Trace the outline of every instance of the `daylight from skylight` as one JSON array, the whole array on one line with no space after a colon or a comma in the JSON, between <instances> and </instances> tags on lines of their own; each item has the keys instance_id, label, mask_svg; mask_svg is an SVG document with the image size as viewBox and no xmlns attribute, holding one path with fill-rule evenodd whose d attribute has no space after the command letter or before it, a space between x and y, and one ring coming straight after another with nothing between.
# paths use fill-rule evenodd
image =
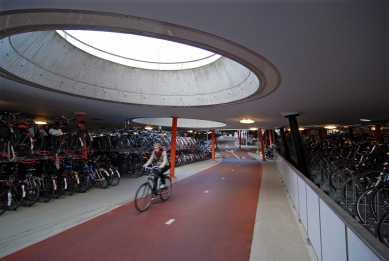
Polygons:
<instances>
[{"instance_id":1,"label":"daylight from skylight","mask_svg":"<svg viewBox=\"0 0 389 261\"><path fill-rule=\"evenodd\" d=\"M73 30L59 31L56 32L73 45L82 50L100 58L128 66L146 69L159 70L179 70L195 68L209 64L215 61L221 57L220 55L198 48L174 42L154 38L128 34L95 31Z\"/></svg>"}]
</instances>

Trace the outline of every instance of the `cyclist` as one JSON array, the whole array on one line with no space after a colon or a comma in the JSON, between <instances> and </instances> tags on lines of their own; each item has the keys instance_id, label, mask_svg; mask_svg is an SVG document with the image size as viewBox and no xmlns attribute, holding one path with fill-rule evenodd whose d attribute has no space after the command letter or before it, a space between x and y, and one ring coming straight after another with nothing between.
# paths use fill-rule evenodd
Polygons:
<instances>
[{"instance_id":1,"label":"cyclist","mask_svg":"<svg viewBox=\"0 0 389 261\"><path fill-rule=\"evenodd\" d=\"M160 188L162 189L165 188L165 178L164 173L168 170L170 169L170 164L168 160L166 149L166 148L159 143L155 143L153 152L149 159L142 167L146 167L152 163L153 163L154 166L158 166L158 168L154 169L154 178L155 184L159 184L157 183L159 176L161 179L161 184ZM153 195L152 199L154 199L154 195L156 194L156 188L154 188Z\"/></svg>"}]
</instances>

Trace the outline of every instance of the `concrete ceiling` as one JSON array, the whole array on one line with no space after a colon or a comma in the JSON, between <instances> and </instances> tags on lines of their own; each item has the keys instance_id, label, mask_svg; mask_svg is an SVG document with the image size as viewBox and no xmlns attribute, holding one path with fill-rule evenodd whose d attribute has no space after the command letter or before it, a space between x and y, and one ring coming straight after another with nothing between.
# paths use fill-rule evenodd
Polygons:
<instances>
[{"instance_id":1,"label":"concrete ceiling","mask_svg":"<svg viewBox=\"0 0 389 261\"><path fill-rule=\"evenodd\" d=\"M389 121L389 2L368 0L314 1L215 0L199 1L186 0L176 1L155 0L99 1L80 0L76 1L42 1L0 0L0 39L21 32L61 29L97 29L141 34L187 43L220 53L253 70L261 78L270 80L266 84L277 86L273 91L244 102L224 105L198 107L144 106L90 99L45 90L22 80L27 72L12 75L2 66L0 81L0 111L20 112L51 117L75 117L75 112L85 112L86 128L123 128L125 119L175 116L183 118L217 121L227 124L226 129L238 129L251 127L274 128L288 125L288 120L281 114L287 112L299 112L298 125L307 126L334 124L341 126L361 123L360 118L366 118L384 124ZM266 75L269 66L280 74L273 78ZM246 125L238 122L244 118L252 118L256 123ZM88 15L95 20L88 20L89 25L84 23ZM177 34L169 32L170 27L176 30ZM279 79L276 83L270 79Z\"/></svg>"}]
</instances>

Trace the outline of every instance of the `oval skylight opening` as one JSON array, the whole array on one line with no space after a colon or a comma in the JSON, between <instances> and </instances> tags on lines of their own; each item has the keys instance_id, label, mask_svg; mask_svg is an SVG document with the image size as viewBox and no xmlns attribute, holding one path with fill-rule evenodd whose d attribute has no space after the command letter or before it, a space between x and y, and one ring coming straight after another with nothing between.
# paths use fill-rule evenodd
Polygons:
<instances>
[{"instance_id":1,"label":"oval skylight opening","mask_svg":"<svg viewBox=\"0 0 389 261\"><path fill-rule=\"evenodd\" d=\"M109 32L77 30L69 30L63 31L57 30L57 33L73 45L78 48L97 57L124 65L139 68L155 70L180 70L200 67L212 63L221 57L220 55L198 48L178 43L160 39L135 35Z\"/></svg>"}]
</instances>

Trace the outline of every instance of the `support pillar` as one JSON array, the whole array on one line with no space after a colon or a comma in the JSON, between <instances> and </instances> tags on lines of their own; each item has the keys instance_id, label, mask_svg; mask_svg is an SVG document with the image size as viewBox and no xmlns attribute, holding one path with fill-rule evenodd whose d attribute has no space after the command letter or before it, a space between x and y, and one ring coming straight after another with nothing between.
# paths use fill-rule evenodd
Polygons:
<instances>
[{"instance_id":1,"label":"support pillar","mask_svg":"<svg viewBox=\"0 0 389 261\"><path fill-rule=\"evenodd\" d=\"M171 162L170 175L171 178L175 178L175 166L176 148L176 141L177 125L177 121L178 117L174 116L170 116L172 117L172 134L171 145L170 162Z\"/></svg>"},{"instance_id":2,"label":"support pillar","mask_svg":"<svg viewBox=\"0 0 389 261\"><path fill-rule=\"evenodd\" d=\"M269 139L270 145L271 147L273 143L273 137L272 133L273 135L273 130L272 129L268 130Z\"/></svg>"},{"instance_id":3,"label":"support pillar","mask_svg":"<svg viewBox=\"0 0 389 261\"><path fill-rule=\"evenodd\" d=\"M256 132L258 132L256 141L257 145L257 150L256 152L258 155L259 151L259 145L260 139L259 141L260 133L260 129L258 129L258 131Z\"/></svg>"},{"instance_id":4,"label":"support pillar","mask_svg":"<svg viewBox=\"0 0 389 261\"><path fill-rule=\"evenodd\" d=\"M380 149L379 145L381 141L381 125L377 125L379 124L375 125L374 138L374 144L376 145L375 149L375 153L378 154L380 154Z\"/></svg>"},{"instance_id":5,"label":"support pillar","mask_svg":"<svg viewBox=\"0 0 389 261\"><path fill-rule=\"evenodd\" d=\"M353 140L354 136L353 135L353 128L349 128L348 131L349 136L350 140Z\"/></svg>"},{"instance_id":6,"label":"support pillar","mask_svg":"<svg viewBox=\"0 0 389 261\"><path fill-rule=\"evenodd\" d=\"M327 137L326 133L326 129L321 129L321 137L323 140L326 139L326 135Z\"/></svg>"},{"instance_id":7,"label":"support pillar","mask_svg":"<svg viewBox=\"0 0 389 261\"><path fill-rule=\"evenodd\" d=\"M239 150L243 149L242 148L242 131L240 130L238 130L238 134L239 146Z\"/></svg>"},{"instance_id":8,"label":"support pillar","mask_svg":"<svg viewBox=\"0 0 389 261\"><path fill-rule=\"evenodd\" d=\"M82 147L82 152L81 154L83 158L87 159L88 151L87 153L86 146L86 133L84 132L85 128L85 122L84 117L85 119L85 113L76 113L76 114L78 121L80 133L79 134L83 144Z\"/></svg>"},{"instance_id":9,"label":"support pillar","mask_svg":"<svg viewBox=\"0 0 389 261\"><path fill-rule=\"evenodd\" d=\"M282 141L282 143L284 151L284 155L285 159L289 162L291 162L290 154L288 145L287 144L286 136L285 133L284 128L280 128L280 132Z\"/></svg>"},{"instance_id":10,"label":"support pillar","mask_svg":"<svg viewBox=\"0 0 389 261\"><path fill-rule=\"evenodd\" d=\"M215 162L215 132L216 131L212 130L212 162Z\"/></svg>"},{"instance_id":11,"label":"support pillar","mask_svg":"<svg viewBox=\"0 0 389 261\"><path fill-rule=\"evenodd\" d=\"M296 114L292 115L289 115L284 117L288 118L291 131L292 138L294 145L296 151L295 151L297 159L297 163L299 171L309 179L311 179L311 176L308 170L301 141L298 124L296 117L300 114Z\"/></svg>"},{"instance_id":12,"label":"support pillar","mask_svg":"<svg viewBox=\"0 0 389 261\"><path fill-rule=\"evenodd\" d=\"M262 132L261 128L259 131L260 131L260 137L261 147L262 157L263 161L266 161L266 158L264 148L264 141L262 133Z\"/></svg>"}]
</instances>

